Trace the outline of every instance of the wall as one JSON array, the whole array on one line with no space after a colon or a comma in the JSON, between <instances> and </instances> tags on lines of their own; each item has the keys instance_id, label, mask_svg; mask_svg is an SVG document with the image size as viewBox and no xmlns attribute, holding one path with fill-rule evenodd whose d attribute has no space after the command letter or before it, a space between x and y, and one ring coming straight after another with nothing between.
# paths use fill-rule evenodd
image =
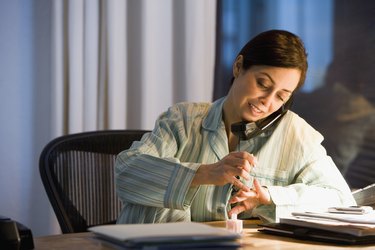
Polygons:
<instances>
[{"instance_id":1,"label":"wall","mask_svg":"<svg viewBox=\"0 0 375 250\"><path fill-rule=\"evenodd\" d=\"M46 0L31 1L27 0L0 0L0 7L0 115L1 119L0 128L0 195L1 199L0 208L0 214L17 220L31 228L35 236L59 232L54 223L55 218L40 180L38 166L38 158L43 146L51 139L49 135L49 108L47 104L49 95L50 51L50 1Z\"/></svg>"}]
</instances>

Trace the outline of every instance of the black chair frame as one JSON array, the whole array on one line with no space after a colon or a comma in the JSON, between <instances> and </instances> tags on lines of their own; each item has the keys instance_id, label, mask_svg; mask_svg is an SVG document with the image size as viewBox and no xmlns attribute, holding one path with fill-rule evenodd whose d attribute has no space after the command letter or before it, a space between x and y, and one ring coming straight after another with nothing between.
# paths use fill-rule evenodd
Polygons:
<instances>
[{"instance_id":1,"label":"black chair frame","mask_svg":"<svg viewBox=\"0 0 375 250\"><path fill-rule=\"evenodd\" d=\"M60 226L63 233L70 233L83 232L87 231L88 227L99 225L115 223L121 209L121 203L117 197L115 192L114 175L114 164L116 156L122 151L128 149L134 141L141 139L142 135L149 131L143 130L101 130L65 135L54 139L46 145L41 153L39 161L39 170L43 184Z\"/></svg>"}]
</instances>

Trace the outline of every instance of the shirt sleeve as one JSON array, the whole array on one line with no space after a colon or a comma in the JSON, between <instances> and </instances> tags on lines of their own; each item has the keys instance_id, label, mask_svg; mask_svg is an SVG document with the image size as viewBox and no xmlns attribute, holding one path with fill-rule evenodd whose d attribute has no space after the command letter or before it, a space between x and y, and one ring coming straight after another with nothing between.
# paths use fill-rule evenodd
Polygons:
<instances>
[{"instance_id":1,"label":"shirt sleeve","mask_svg":"<svg viewBox=\"0 0 375 250\"><path fill-rule=\"evenodd\" d=\"M298 174L295 179L294 183L287 186L267 186L272 200L275 205L275 219L277 222L280 217L289 215L292 211L301 211L324 210L330 206L345 206L356 205L356 203L347 184L330 157L326 155L323 147L319 147L312 155L311 161L309 161L306 165Z\"/></svg>"},{"instance_id":2,"label":"shirt sleeve","mask_svg":"<svg viewBox=\"0 0 375 250\"><path fill-rule=\"evenodd\" d=\"M186 134L188 124L187 120L177 107L173 107L161 115L157 121L153 131L144 135L141 141L133 143L131 148L122 152L117 156L115 166L115 176L117 193L122 201L146 206L161 207L177 209L187 209L190 205L199 187L190 188L190 185L198 168L201 163L192 163L180 162L177 156L180 148L186 139Z\"/></svg>"},{"instance_id":3,"label":"shirt sleeve","mask_svg":"<svg viewBox=\"0 0 375 250\"><path fill-rule=\"evenodd\" d=\"M261 151L259 157L262 164L258 168L261 184L268 188L273 204L270 206L259 206L252 213L261 217L268 221L277 221L282 216L288 215L294 211L306 211L327 209L330 206L347 206L356 204L349 187L341 174L321 143L324 140L322 136L301 118L294 114L288 113L276 129L268 142Z\"/></svg>"}]
</instances>

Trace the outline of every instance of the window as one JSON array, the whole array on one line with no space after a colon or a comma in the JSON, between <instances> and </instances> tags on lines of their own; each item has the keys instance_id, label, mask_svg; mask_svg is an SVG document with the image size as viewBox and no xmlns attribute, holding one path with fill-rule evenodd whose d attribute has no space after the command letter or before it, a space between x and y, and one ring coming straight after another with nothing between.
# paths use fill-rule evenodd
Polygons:
<instances>
[{"instance_id":1,"label":"window","mask_svg":"<svg viewBox=\"0 0 375 250\"><path fill-rule=\"evenodd\" d=\"M334 0L218 0L217 59L216 58L214 100L226 95L230 87L232 63L241 47L256 34L269 29L286 29L300 36L304 40L308 55L309 67L305 85L295 96L292 109L306 120L325 137L323 144L352 188L358 188L375 182L375 115L375 86L373 78L373 73L375 69L375 31L375 1L369 0L364 0L359 3L355 0L338 1Z\"/></svg>"}]
</instances>

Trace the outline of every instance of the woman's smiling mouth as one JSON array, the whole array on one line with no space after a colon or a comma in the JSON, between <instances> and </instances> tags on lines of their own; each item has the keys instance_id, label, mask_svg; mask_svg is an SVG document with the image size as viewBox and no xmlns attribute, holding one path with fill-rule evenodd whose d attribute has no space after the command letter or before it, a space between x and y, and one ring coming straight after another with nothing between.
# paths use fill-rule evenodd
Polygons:
<instances>
[{"instance_id":1,"label":"woman's smiling mouth","mask_svg":"<svg viewBox=\"0 0 375 250\"><path fill-rule=\"evenodd\" d=\"M262 110L261 110L251 103L248 103L251 111L259 115L260 114L262 113Z\"/></svg>"}]
</instances>

